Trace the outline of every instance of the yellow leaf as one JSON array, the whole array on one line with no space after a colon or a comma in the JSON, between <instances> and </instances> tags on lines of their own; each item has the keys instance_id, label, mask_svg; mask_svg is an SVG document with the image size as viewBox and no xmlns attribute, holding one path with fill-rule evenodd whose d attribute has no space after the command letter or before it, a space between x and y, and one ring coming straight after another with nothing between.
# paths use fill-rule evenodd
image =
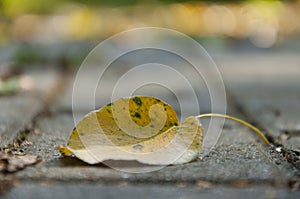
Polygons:
<instances>
[{"instance_id":1,"label":"yellow leaf","mask_svg":"<svg viewBox=\"0 0 300 199\"><path fill-rule=\"evenodd\" d=\"M127 99L120 99L96 111L89 113L81 120L73 131L66 147L61 147L62 154L69 155L71 151L76 157L90 164L94 164L108 160L135 160L147 164L158 165L179 164L191 161L198 157L202 142L202 132L198 120L194 117L188 117L182 125L178 126L179 123L175 112L171 106L156 98L140 96Z\"/></svg>"}]
</instances>

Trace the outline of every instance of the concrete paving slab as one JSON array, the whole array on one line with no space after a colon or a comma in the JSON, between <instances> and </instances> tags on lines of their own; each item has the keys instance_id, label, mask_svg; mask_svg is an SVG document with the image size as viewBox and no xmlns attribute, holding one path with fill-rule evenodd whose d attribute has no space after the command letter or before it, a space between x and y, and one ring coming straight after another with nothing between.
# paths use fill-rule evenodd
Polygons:
<instances>
[{"instance_id":1,"label":"concrete paving slab","mask_svg":"<svg viewBox=\"0 0 300 199\"><path fill-rule=\"evenodd\" d=\"M93 184L85 183L87 184L65 183L63 184L59 183L55 184L45 182L45 183L36 184L32 183L22 183L12 189L2 196L3 199L9 199L20 198L24 199L35 198L67 198L75 199L80 198L106 198L104 199L113 198L120 198L125 199L138 198L142 197L146 199L155 198L159 199L172 198L192 199L205 198L221 198L223 199L240 198L250 199L255 198L260 199L269 198L282 198L297 199L300 195L300 191L294 191L284 188L278 188L267 186L256 186L252 187L236 188L228 186L215 186L208 188L203 188L195 186L183 185L185 184L173 185L147 184L137 185L132 185L125 183L117 185L101 185L93 183Z\"/></svg>"},{"instance_id":2,"label":"concrete paving slab","mask_svg":"<svg viewBox=\"0 0 300 199\"><path fill-rule=\"evenodd\" d=\"M41 117L36 120L36 128L32 133L28 135L26 139L30 144L26 146L22 146L24 151L27 153L32 154L38 155L42 157L44 161L50 161L60 156L58 149L58 146L66 143L67 140L70 135L70 133L74 127L74 123L73 118L70 114L61 114L54 117Z\"/></svg>"},{"instance_id":3,"label":"concrete paving slab","mask_svg":"<svg viewBox=\"0 0 300 199\"><path fill-rule=\"evenodd\" d=\"M42 108L42 101L39 99L29 94L21 93L16 95L10 96L0 96L0 110L1 108L0 117L0 148L11 144L16 137L18 133L28 127L32 120Z\"/></svg>"},{"instance_id":4,"label":"concrete paving slab","mask_svg":"<svg viewBox=\"0 0 300 199\"><path fill-rule=\"evenodd\" d=\"M199 160L186 164L174 166L169 166L155 172L139 174L130 174L117 171L102 164L91 166L80 161L75 158L60 158L58 153L57 146L67 142L74 123L71 115L65 114L61 114L56 116L39 118L36 126L37 128L35 133L29 135L27 140L33 144L27 146L24 150L31 153L40 155L44 160L44 162L35 166L26 169L15 174L5 176L5 178L10 179L14 178L23 180L30 179L40 180L45 179L57 181L117 181L117 182L125 180L133 182L193 182L203 179L215 182L228 182L239 179L245 179L250 181L271 182L280 182L286 185L292 177L296 174L296 170L278 153L274 151L274 148L266 147L262 142L258 141L251 131L234 123L230 122L224 130L218 143L203 160ZM114 162L115 164L122 164L122 162ZM136 170L136 167L131 168Z\"/></svg>"}]
</instances>

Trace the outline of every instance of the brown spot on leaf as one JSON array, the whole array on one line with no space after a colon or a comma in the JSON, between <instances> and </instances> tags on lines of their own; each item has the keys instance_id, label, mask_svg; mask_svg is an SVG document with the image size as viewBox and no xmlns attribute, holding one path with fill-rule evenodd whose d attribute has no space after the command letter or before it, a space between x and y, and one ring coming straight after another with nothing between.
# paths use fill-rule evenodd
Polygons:
<instances>
[{"instance_id":1,"label":"brown spot on leaf","mask_svg":"<svg viewBox=\"0 0 300 199\"><path fill-rule=\"evenodd\" d=\"M140 113L136 112L135 111L134 117L141 118L141 117Z\"/></svg>"},{"instance_id":2,"label":"brown spot on leaf","mask_svg":"<svg viewBox=\"0 0 300 199\"><path fill-rule=\"evenodd\" d=\"M140 98L141 97L134 97L133 100L138 106L142 106L142 102Z\"/></svg>"}]
</instances>

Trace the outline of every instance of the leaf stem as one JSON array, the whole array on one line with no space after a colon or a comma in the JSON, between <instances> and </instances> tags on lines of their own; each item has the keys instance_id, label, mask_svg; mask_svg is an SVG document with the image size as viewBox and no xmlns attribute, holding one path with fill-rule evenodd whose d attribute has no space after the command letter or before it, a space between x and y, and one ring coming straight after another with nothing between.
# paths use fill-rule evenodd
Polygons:
<instances>
[{"instance_id":1,"label":"leaf stem","mask_svg":"<svg viewBox=\"0 0 300 199\"><path fill-rule=\"evenodd\" d=\"M214 113L209 113L205 114L202 114L195 117L199 119L201 118L210 117L218 117L227 119L232 120L241 124L249 128L255 132L265 143L265 144L270 145L270 143L268 139L265 136L259 129L247 122L232 116L220 114Z\"/></svg>"}]
</instances>

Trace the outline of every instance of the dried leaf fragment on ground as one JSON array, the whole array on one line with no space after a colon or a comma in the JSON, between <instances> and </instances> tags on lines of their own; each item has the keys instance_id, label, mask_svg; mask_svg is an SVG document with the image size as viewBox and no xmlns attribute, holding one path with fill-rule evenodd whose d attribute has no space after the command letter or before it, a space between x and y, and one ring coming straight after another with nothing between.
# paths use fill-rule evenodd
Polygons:
<instances>
[{"instance_id":1,"label":"dried leaf fragment on ground","mask_svg":"<svg viewBox=\"0 0 300 199\"><path fill-rule=\"evenodd\" d=\"M25 168L27 166L35 164L41 161L40 157L33 155L24 154L20 155L17 155L9 152L1 151L0 154L0 171L3 172L14 172L21 169Z\"/></svg>"}]
</instances>

